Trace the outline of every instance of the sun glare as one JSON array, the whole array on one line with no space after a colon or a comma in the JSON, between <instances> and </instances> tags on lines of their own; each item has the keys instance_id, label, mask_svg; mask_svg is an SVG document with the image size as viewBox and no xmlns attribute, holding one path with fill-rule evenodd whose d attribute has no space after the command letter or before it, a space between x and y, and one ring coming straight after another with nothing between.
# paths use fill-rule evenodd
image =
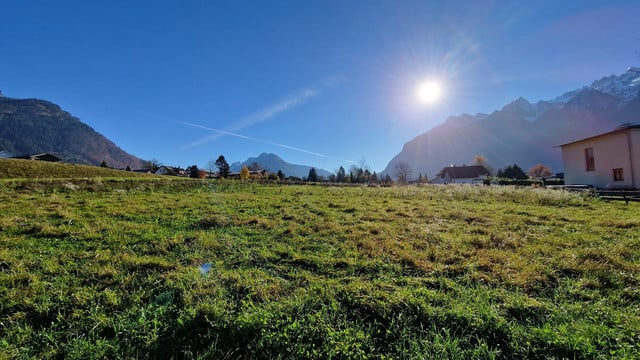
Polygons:
<instances>
[{"instance_id":1,"label":"sun glare","mask_svg":"<svg viewBox=\"0 0 640 360\"><path fill-rule=\"evenodd\" d=\"M439 99L441 95L441 87L437 82L433 81L429 81L424 83L419 86L418 91L418 96L421 101L427 103L432 103Z\"/></svg>"}]
</instances>

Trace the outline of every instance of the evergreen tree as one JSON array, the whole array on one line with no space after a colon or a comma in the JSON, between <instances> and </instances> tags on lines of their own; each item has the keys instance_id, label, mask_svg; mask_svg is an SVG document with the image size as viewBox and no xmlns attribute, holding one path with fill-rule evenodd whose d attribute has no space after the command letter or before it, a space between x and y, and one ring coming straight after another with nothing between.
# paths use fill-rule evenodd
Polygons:
<instances>
[{"instance_id":1,"label":"evergreen tree","mask_svg":"<svg viewBox=\"0 0 640 360\"><path fill-rule=\"evenodd\" d=\"M508 166L503 169L498 171L497 175L498 177L511 179L522 180L527 179L528 177L524 170L514 163L513 165Z\"/></svg>"},{"instance_id":2,"label":"evergreen tree","mask_svg":"<svg viewBox=\"0 0 640 360\"><path fill-rule=\"evenodd\" d=\"M513 178L519 180L528 179L528 177L524 170L514 163L512 167L513 175L512 179Z\"/></svg>"},{"instance_id":3,"label":"evergreen tree","mask_svg":"<svg viewBox=\"0 0 640 360\"><path fill-rule=\"evenodd\" d=\"M280 170L279 169L277 175L279 179L280 180L284 180L285 178L285 174Z\"/></svg>"},{"instance_id":4,"label":"evergreen tree","mask_svg":"<svg viewBox=\"0 0 640 360\"><path fill-rule=\"evenodd\" d=\"M100 166L101 167L106 168L108 167L106 163L107 162L103 160Z\"/></svg>"},{"instance_id":5,"label":"evergreen tree","mask_svg":"<svg viewBox=\"0 0 640 360\"><path fill-rule=\"evenodd\" d=\"M198 165L192 165L186 169L188 173L190 178L199 178L199 170L197 166Z\"/></svg>"},{"instance_id":6,"label":"evergreen tree","mask_svg":"<svg viewBox=\"0 0 640 360\"><path fill-rule=\"evenodd\" d=\"M311 168L309 171L307 179L308 182L317 182L318 180L318 176L315 168Z\"/></svg>"},{"instance_id":7,"label":"evergreen tree","mask_svg":"<svg viewBox=\"0 0 640 360\"><path fill-rule=\"evenodd\" d=\"M220 155L218 159L216 160L215 164L217 167L221 178L225 178L228 176L229 172L229 165L223 155Z\"/></svg>"},{"instance_id":8,"label":"evergreen tree","mask_svg":"<svg viewBox=\"0 0 640 360\"><path fill-rule=\"evenodd\" d=\"M374 171L372 175L370 176L369 181L369 182L374 183L380 182L379 181L378 176L376 172Z\"/></svg>"},{"instance_id":9,"label":"evergreen tree","mask_svg":"<svg viewBox=\"0 0 640 360\"><path fill-rule=\"evenodd\" d=\"M336 182L341 183L346 182L346 172L345 170L341 165L336 174Z\"/></svg>"}]
</instances>

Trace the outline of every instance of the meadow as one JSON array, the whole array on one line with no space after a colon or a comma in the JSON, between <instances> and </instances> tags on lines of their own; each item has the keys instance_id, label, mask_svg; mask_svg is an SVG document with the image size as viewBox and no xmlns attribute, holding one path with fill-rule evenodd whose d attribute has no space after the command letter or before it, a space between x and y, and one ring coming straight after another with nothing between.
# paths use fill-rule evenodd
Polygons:
<instances>
[{"instance_id":1,"label":"meadow","mask_svg":"<svg viewBox=\"0 0 640 360\"><path fill-rule=\"evenodd\" d=\"M59 162L55 163L51 162L16 159L6 159L0 158L0 179L18 179L31 180L35 179L86 178L139 178L152 177L153 175L128 171L93 166L89 165L73 164Z\"/></svg>"},{"instance_id":2,"label":"meadow","mask_svg":"<svg viewBox=\"0 0 640 360\"><path fill-rule=\"evenodd\" d=\"M605 202L573 193L532 188L464 186L353 187L263 184L237 181L224 181L94 178L54 180L0 180L0 357L8 359L195 358L236 359L461 359L564 358L573 359L640 358L640 203Z\"/></svg>"}]
</instances>

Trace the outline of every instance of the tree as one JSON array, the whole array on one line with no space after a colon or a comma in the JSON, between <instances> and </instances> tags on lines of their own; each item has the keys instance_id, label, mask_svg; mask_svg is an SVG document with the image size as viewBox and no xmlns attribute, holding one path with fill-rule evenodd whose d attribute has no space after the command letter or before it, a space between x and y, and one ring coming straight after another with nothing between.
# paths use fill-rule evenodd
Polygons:
<instances>
[{"instance_id":1,"label":"tree","mask_svg":"<svg viewBox=\"0 0 640 360\"><path fill-rule=\"evenodd\" d=\"M356 183L360 183L364 182L364 169L361 167L356 166L358 165L352 165L350 169L351 178L351 182Z\"/></svg>"},{"instance_id":2,"label":"tree","mask_svg":"<svg viewBox=\"0 0 640 360\"><path fill-rule=\"evenodd\" d=\"M198 165L193 165L191 166L190 166L186 169L188 173L190 178L199 178L199 170L197 166Z\"/></svg>"},{"instance_id":3,"label":"tree","mask_svg":"<svg viewBox=\"0 0 640 360\"><path fill-rule=\"evenodd\" d=\"M315 168L311 168L309 171L307 179L308 182L317 182L318 180L318 176Z\"/></svg>"},{"instance_id":4,"label":"tree","mask_svg":"<svg viewBox=\"0 0 640 360\"><path fill-rule=\"evenodd\" d=\"M262 168L260 164L256 162L254 162L248 166L248 169L251 171L258 171L262 170Z\"/></svg>"},{"instance_id":5,"label":"tree","mask_svg":"<svg viewBox=\"0 0 640 360\"><path fill-rule=\"evenodd\" d=\"M346 181L346 172L345 170L341 165L336 174L336 182L341 183L347 182Z\"/></svg>"},{"instance_id":6,"label":"tree","mask_svg":"<svg viewBox=\"0 0 640 360\"><path fill-rule=\"evenodd\" d=\"M247 168L249 167L243 166L240 172L240 179L242 180L246 180L250 178L250 170Z\"/></svg>"},{"instance_id":7,"label":"tree","mask_svg":"<svg viewBox=\"0 0 640 360\"><path fill-rule=\"evenodd\" d=\"M229 165L223 155L220 155L216 161L215 164L218 169L220 177L222 178L226 178L228 176L229 172Z\"/></svg>"},{"instance_id":8,"label":"tree","mask_svg":"<svg viewBox=\"0 0 640 360\"><path fill-rule=\"evenodd\" d=\"M213 171L217 168L216 161L212 159L208 161L206 165L206 169L208 172L209 177L212 177Z\"/></svg>"},{"instance_id":9,"label":"tree","mask_svg":"<svg viewBox=\"0 0 640 360\"><path fill-rule=\"evenodd\" d=\"M101 167L106 168L108 167L106 163L107 162L103 160L100 166Z\"/></svg>"},{"instance_id":10,"label":"tree","mask_svg":"<svg viewBox=\"0 0 640 360\"><path fill-rule=\"evenodd\" d=\"M393 181L390 175L388 174L386 174L384 179L383 182L384 183L389 185L393 183Z\"/></svg>"},{"instance_id":11,"label":"tree","mask_svg":"<svg viewBox=\"0 0 640 360\"><path fill-rule=\"evenodd\" d=\"M412 170L409 164L405 162L401 161L397 163L396 163L394 168L396 177L397 178L399 183L403 184L407 183L412 173Z\"/></svg>"},{"instance_id":12,"label":"tree","mask_svg":"<svg viewBox=\"0 0 640 360\"><path fill-rule=\"evenodd\" d=\"M131 169L128 165L125 170L126 171L131 171Z\"/></svg>"},{"instance_id":13,"label":"tree","mask_svg":"<svg viewBox=\"0 0 640 360\"><path fill-rule=\"evenodd\" d=\"M527 173L531 178L541 178L548 177L553 175L551 168L542 164L539 163L531 167Z\"/></svg>"},{"instance_id":14,"label":"tree","mask_svg":"<svg viewBox=\"0 0 640 360\"><path fill-rule=\"evenodd\" d=\"M156 172L162 165L160 161L156 159L152 159L145 162L147 163L144 164L144 168L151 170L152 172Z\"/></svg>"},{"instance_id":15,"label":"tree","mask_svg":"<svg viewBox=\"0 0 640 360\"><path fill-rule=\"evenodd\" d=\"M277 175L279 179L280 180L284 180L285 178L285 174L280 170L279 169Z\"/></svg>"},{"instance_id":16,"label":"tree","mask_svg":"<svg viewBox=\"0 0 640 360\"><path fill-rule=\"evenodd\" d=\"M476 155L474 158L473 163L477 165L480 165L484 166L487 171L488 171L490 175L493 175L494 173L494 169L491 167L486 158L484 155Z\"/></svg>"},{"instance_id":17,"label":"tree","mask_svg":"<svg viewBox=\"0 0 640 360\"><path fill-rule=\"evenodd\" d=\"M499 170L497 176L501 178L506 178L520 180L527 179L528 177L525 173L523 169L521 169L518 165L514 163L513 165L508 166L501 170Z\"/></svg>"},{"instance_id":18,"label":"tree","mask_svg":"<svg viewBox=\"0 0 640 360\"><path fill-rule=\"evenodd\" d=\"M379 182L378 176L376 172L374 171L372 175L370 176L369 181L371 183L375 183Z\"/></svg>"}]
</instances>

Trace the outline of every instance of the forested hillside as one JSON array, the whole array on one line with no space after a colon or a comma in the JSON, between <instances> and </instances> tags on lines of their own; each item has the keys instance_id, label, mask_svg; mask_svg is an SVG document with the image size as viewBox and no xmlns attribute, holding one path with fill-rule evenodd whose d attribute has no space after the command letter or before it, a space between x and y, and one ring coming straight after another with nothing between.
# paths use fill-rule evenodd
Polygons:
<instances>
[{"instance_id":1,"label":"forested hillside","mask_svg":"<svg viewBox=\"0 0 640 360\"><path fill-rule=\"evenodd\" d=\"M0 97L0 149L6 150L16 155L45 152L54 154L67 162L98 165L104 162L111 167L120 168L140 168L143 164L143 160L129 154L99 133L53 103L37 99L16 99L4 97Z\"/></svg>"}]
</instances>

